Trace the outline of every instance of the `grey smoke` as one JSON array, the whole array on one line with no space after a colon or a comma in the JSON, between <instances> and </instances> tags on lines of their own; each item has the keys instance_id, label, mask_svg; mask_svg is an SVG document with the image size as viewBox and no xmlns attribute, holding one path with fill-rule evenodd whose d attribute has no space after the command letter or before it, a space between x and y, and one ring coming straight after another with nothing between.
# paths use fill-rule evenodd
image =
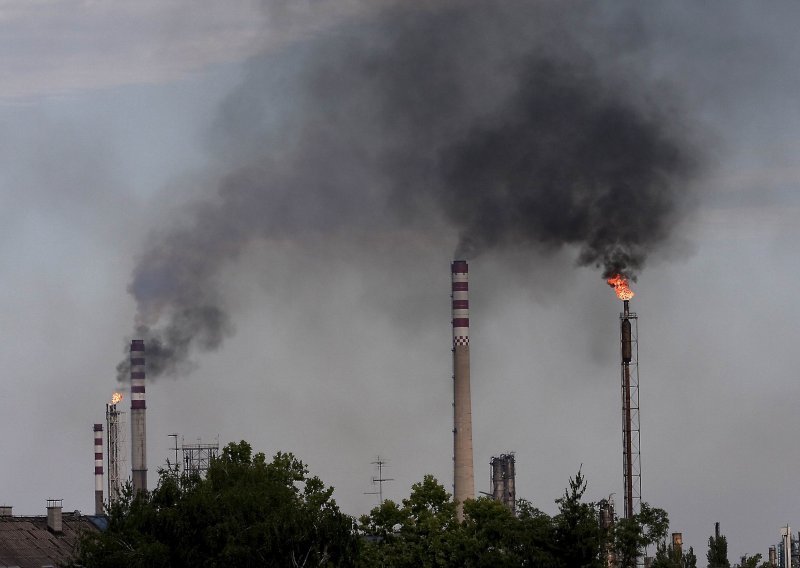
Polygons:
<instances>
[{"instance_id":1,"label":"grey smoke","mask_svg":"<svg viewBox=\"0 0 800 568\"><path fill-rule=\"evenodd\" d=\"M492 2L469 2L435 8L388 7L375 17L321 33L310 41L252 60L245 81L227 98L212 129L210 146L222 172L216 192L193 209L190 223L154 236L135 267L129 290L138 304L136 335L146 339L149 378L188 373L191 351L216 349L233 330L215 281L222 269L235 260L253 240L314 234L378 232L403 228L443 226L442 235L458 233L457 257L471 257L496 248L526 246L540 252L575 246L578 263L634 277L651 251L667 242L675 217L689 201L685 183L695 167L694 149L678 127L684 121L651 95L652 87L633 70L612 69L604 63L603 37L593 36L591 47L577 34L579 18L558 13L558 4L505 8ZM124 362L118 378L126 379Z\"/></svg>"}]
</instances>

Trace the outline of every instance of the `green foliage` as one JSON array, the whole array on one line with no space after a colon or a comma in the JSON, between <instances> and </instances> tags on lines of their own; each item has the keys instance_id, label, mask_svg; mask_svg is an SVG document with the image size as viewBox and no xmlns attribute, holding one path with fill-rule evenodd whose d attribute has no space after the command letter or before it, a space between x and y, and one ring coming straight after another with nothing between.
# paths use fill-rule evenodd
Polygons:
<instances>
[{"instance_id":1,"label":"green foliage","mask_svg":"<svg viewBox=\"0 0 800 568\"><path fill-rule=\"evenodd\" d=\"M614 533L614 544L619 565L624 568L636 566L637 558L645 548L665 540L669 524L667 514L663 509L650 507L647 503L642 502L640 506L640 512L629 519L621 519L616 523Z\"/></svg>"},{"instance_id":2,"label":"green foliage","mask_svg":"<svg viewBox=\"0 0 800 568\"><path fill-rule=\"evenodd\" d=\"M484 498L464 502L464 522L457 522L453 504L444 488L430 475L412 488L411 496L399 505L389 500L360 519L359 532L366 537L359 561L359 566L426 567L506 567L599 568L605 566L606 550L621 548L629 541L635 546L642 546L663 538L666 531L666 513L659 509L652 509L644 505L642 514L625 525L625 531L606 533L599 526L599 508L597 504L583 501L587 481L579 471L569 484L562 497L556 500L559 513L550 517L523 500L518 501L516 516L495 500Z\"/></svg>"},{"instance_id":3,"label":"green foliage","mask_svg":"<svg viewBox=\"0 0 800 568\"><path fill-rule=\"evenodd\" d=\"M580 470L575 477L569 480L569 486L565 491L564 496L556 501L559 506L559 512L553 519L555 542L555 555L565 565L571 567L600 567L604 565L600 552L604 539L598 520L599 511L595 503L583 503L582 498L586 489L587 483Z\"/></svg>"},{"instance_id":4,"label":"green foliage","mask_svg":"<svg viewBox=\"0 0 800 568\"><path fill-rule=\"evenodd\" d=\"M279 567L342 566L412 568L422 567L511 568L523 566L554 568L605 568L607 554L628 552L631 559L646 545L663 539L666 529L666 513L643 504L641 513L632 520L618 521L614 529L606 531L599 526L599 504L583 501L587 482L580 471L571 479L562 497L556 500L558 512L550 517L525 500L518 500L516 514L500 503L486 497L464 502L464 520L459 522L451 495L431 475L414 485L408 498L399 503L387 500L357 522L341 513L332 498L333 489L325 486L320 479L309 475L305 465L292 455L279 453L268 463L263 453L254 454L248 443L228 443L219 458L214 460L205 476L180 476L172 469L162 471L157 487L150 493L135 496L128 485L121 499L108 510L109 526L106 532L83 535L76 563L90 568L123 567Z\"/></svg>"},{"instance_id":5,"label":"green foliage","mask_svg":"<svg viewBox=\"0 0 800 568\"><path fill-rule=\"evenodd\" d=\"M753 556L743 556L740 563L736 565L736 568L766 568L772 566L767 562L761 562L762 556L761 554L757 554Z\"/></svg>"},{"instance_id":6,"label":"green foliage","mask_svg":"<svg viewBox=\"0 0 800 568\"><path fill-rule=\"evenodd\" d=\"M668 545L663 541L657 545L657 551L651 568L696 568L696 556L691 546L686 554L682 553L680 549L673 548L672 544Z\"/></svg>"},{"instance_id":7,"label":"green foliage","mask_svg":"<svg viewBox=\"0 0 800 568\"><path fill-rule=\"evenodd\" d=\"M690 547L688 553L684 557L684 568L697 568L697 558L694 552L692 547Z\"/></svg>"},{"instance_id":8,"label":"green foliage","mask_svg":"<svg viewBox=\"0 0 800 568\"><path fill-rule=\"evenodd\" d=\"M708 568L730 568L730 563L727 557L727 538L723 535L715 536L717 535L709 537L707 557L708 563Z\"/></svg>"},{"instance_id":9,"label":"green foliage","mask_svg":"<svg viewBox=\"0 0 800 568\"><path fill-rule=\"evenodd\" d=\"M290 454L278 453L269 464L262 453L253 455L250 445L243 441L225 447L220 457L212 462L206 477L176 477L173 471L162 471L158 485L151 493L134 496L128 488L120 501L109 509L109 529L103 533L84 535L80 545L78 563L90 567L132 567L303 566L353 566L359 549L352 519L341 513L332 497L333 488L326 488L318 477L309 477L304 464Z\"/></svg>"}]
</instances>

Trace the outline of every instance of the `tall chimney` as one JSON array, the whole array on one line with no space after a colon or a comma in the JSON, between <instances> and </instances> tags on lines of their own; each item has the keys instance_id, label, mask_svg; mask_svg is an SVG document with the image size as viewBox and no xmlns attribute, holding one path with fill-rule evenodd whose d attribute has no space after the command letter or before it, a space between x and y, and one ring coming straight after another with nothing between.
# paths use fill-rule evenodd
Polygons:
<instances>
[{"instance_id":1,"label":"tall chimney","mask_svg":"<svg viewBox=\"0 0 800 568\"><path fill-rule=\"evenodd\" d=\"M145 377L145 348L143 340L132 340L130 350L131 388L131 461L132 483L135 494L147 490L146 430Z\"/></svg>"},{"instance_id":2,"label":"tall chimney","mask_svg":"<svg viewBox=\"0 0 800 568\"><path fill-rule=\"evenodd\" d=\"M95 485L95 515L102 515L104 511L103 478L103 428L102 424L94 424L93 430L94 436L94 463Z\"/></svg>"},{"instance_id":3,"label":"tall chimney","mask_svg":"<svg viewBox=\"0 0 800 568\"><path fill-rule=\"evenodd\" d=\"M466 260L456 260L451 264L452 286L453 366L454 390L454 496L457 506L457 515L459 520L463 520L463 504L465 500L474 498L474 482L470 383L469 332L468 267Z\"/></svg>"}]
</instances>

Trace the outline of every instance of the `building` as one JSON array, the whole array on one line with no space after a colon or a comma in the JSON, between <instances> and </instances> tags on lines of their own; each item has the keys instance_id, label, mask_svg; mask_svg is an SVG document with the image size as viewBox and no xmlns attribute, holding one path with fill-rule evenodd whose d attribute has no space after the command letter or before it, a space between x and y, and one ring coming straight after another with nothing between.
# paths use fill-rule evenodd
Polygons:
<instances>
[{"instance_id":1,"label":"building","mask_svg":"<svg viewBox=\"0 0 800 568\"><path fill-rule=\"evenodd\" d=\"M107 519L103 516L92 516L82 515L79 511L63 513L61 500L48 500L47 514L42 516L13 516L11 506L0 506L0 568L31 568L54 567L67 565L73 557L81 534L87 531L96 531L106 529Z\"/></svg>"}]
</instances>

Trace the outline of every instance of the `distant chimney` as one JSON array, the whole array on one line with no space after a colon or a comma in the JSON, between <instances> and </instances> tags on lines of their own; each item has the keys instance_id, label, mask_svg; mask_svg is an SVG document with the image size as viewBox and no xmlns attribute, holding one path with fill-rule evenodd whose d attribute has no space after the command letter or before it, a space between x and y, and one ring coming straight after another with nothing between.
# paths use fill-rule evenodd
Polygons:
<instances>
[{"instance_id":1,"label":"distant chimney","mask_svg":"<svg viewBox=\"0 0 800 568\"><path fill-rule=\"evenodd\" d=\"M682 533L678 532L672 534L672 544L673 550L677 555L682 555Z\"/></svg>"},{"instance_id":2,"label":"distant chimney","mask_svg":"<svg viewBox=\"0 0 800 568\"><path fill-rule=\"evenodd\" d=\"M103 424L94 424L93 430L94 438L94 466L95 488L95 515L102 515L104 511L103 478Z\"/></svg>"},{"instance_id":3,"label":"distant chimney","mask_svg":"<svg viewBox=\"0 0 800 568\"><path fill-rule=\"evenodd\" d=\"M132 483L135 494L147 490L146 430L145 373L145 346L143 340L132 340L130 348L131 396L131 463Z\"/></svg>"},{"instance_id":4,"label":"distant chimney","mask_svg":"<svg viewBox=\"0 0 800 568\"><path fill-rule=\"evenodd\" d=\"M59 534L62 533L62 506L63 500L59 499L49 499L47 502L47 527L51 532Z\"/></svg>"},{"instance_id":5,"label":"distant chimney","mask_svg":"<svg viewBox=\"0 0 800 568\"><path fill-rule=\"evenodd\" d=\"M4 505L0 505L0 517L8 517L12 516L12 506Z\"/></svg>"}]
</instances>

